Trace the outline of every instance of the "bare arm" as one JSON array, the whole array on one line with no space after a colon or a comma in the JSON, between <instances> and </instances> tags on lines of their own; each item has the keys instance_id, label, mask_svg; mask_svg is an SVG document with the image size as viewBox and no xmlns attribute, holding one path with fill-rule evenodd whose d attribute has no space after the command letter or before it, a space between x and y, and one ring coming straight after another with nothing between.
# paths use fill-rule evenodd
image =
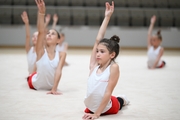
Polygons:
<instances>
[{"instance_id":1,"label":"bare arm","mask_svg":"<svg viewBox=\"0 0 180 120\"><path fill-rule=\"evenodd\" d=\"M57 14L54 14L53 17L53 22L52 29L55 29L58 21L58 17Z\"/></svg>"},{"instance_id":2,"label":"bare arm","mask_svg":"<svg viewBox=\"0 0 180 120\"><path fill-rule=\"evenodd\" d=\"M47 27L48 26L51 19L51 15L49 14L48 13L45 17L45 25L44 23L45 27L46 29Z\"/></svg>"},{"instance_id":3,"label":"bare arm","mask_svg":"<svg viewBox=\"0 0 180 120\"><path fill-rule=\"evenodd\" d=\"M45 11L46 7L45 9L45 4L43 0L35 0L38 7L38 35L36 48L37 60L37 61L41 58L44 53L44 43L43 45L44 41L44 36L45 30L44 21Z\"/></svg>"},{"instance_id":4,"label":"bare arm","mask_svg":"<svg viewBox=\"0 0 180 120\"><path fill-rule=\"evenodd\" d=\"M156 19L156 18L155 14L154 16L152 16L150 25L148 30L147 43L147 49L149 49L151 45L152 29L153 30Z\"/></svg>"},{"instance_id":5,"label":"bare arm","mask_svg":"<svg viewBox=\"0 0 180 120\"><path fill-rule=\"evenodd\" d=\"M106 4L105 17L101 25L97 36L96 39L93 49L91 55L90 64L89 68L90 66L90 70L92 70L92 67L93 69L96 64L97 64L96 61L96 49L98 44L100 40L104 38L105 33L109 22L112 14L114 11L114 3L112 0L112 7L107 1Z\"/></svg>"},{"instance_id":6,"label":"bare arm","mask_svg":"<svg viewBox=\"0 0 180 120\"><path fill-rule=\"evenodd\" d=\"M164 52L164 48L161 48L157 58L152 68L152 69L156 68L157 65L162 56Z\"/></svg>"},{"instance_id":7,"label":"bare arm","mask_svg":"<svg viewBox=\"0 0 180 120\"><path fill-rule=\"evenodd\" d=\"M28 16L26 11L24 11L21 15L21 17L24 23L25 23L26 33L26 40L25 47L26 53L28 53L31 47L30 42L30 34L29 21Z\"/></svg>"},{"instance_id":8,"label":"bare arm","mask_svg":"<svg viewBox=\"0 0 180 120\"><path fill-rule=\"evenodd\" d=\"M62 93L57 92L57 88L61 77L62 71L65 61L66 57L66 53L65 52L61 52L59 53L60 57L60 59L59 57L60 61L56 70L54 80L54 84L52 90L46 94L51 94L58 95Z\"/></svg>"},{"instance_id":9,"label":"bare arm","mask_svg":"<svg viewBox=\"0 0 180 120\"><path fill-rule=\"evenodd\" d=\"M112 66L111 64L110 72L110 76L107 88L106 87L106 91L101 103L99 107L95 113L94 114L100 115L106 106L110 99L113 91L118 81L119 77L119 66L117 64L113 64Z\"/></svg>"}]
</instances>

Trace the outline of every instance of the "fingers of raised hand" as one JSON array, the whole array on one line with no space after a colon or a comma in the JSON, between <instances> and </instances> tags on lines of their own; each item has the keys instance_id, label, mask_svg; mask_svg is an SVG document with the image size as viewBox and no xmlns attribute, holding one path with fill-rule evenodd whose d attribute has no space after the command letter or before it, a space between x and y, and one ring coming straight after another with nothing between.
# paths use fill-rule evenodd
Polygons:
<instances>
[{"instance_id":1,"label":"fingers of raised hand","mask_svg":"<svg viewBox=\"0 0 180 120\"><path fill-rule=\"evenodd\" d=\"M112 12L113 10L114 12L114 1L112 1L112 5L110 7Z\"/></svg>"},{"instance_id":2,"label":"fingers of raised hand","mask_svg":"<svg viewBox=\"0 0 180 120\"><path fill-rule=\"evenodd\" d=\"M112 0L112 4L111 6L108 2L104 3L106 4L106 11L108 11L113 12L114 10L114 2Z\"/></svg>"},{"instance_id":3,"label":"fingers of raised hand","mask_svg":"<svg viewBox=\"0 0 180 120\"><path fill-rule=\"evenodd\" d=\"M36 4L39 5L44 3L44 1L42 0L35 0Z\"/></svg>"},{"instance_id":4,"label":"fingers of raised hand","mask_svg":"<svg viewBox=\"0 0 180 120\"><path fill-rule=\"evenodd\" d=\"M57 16L57 14L54 14L53 17L56 18Z\"/></svg>"},{"instance_id":5,"label":"fingers of raised hand","mask_svg":"<svg viewBox=\"0 0 180 120\"><path fill-rule=\"evenodd\" d=\"M46 20L50 20L51 16L52 15L48 14L46 16Z\"/></svg>"},{"instance_id":6,"label":"fingers of raised hand","mask_svg":"<svg viewBox=\"0 0 180 120\"><path fill-rule=\"evenodd\" d=\"M42 0L35 0L36 3L39 9L44 9L45 5L44 1Z\"/></svg>"},{"instance_id":7,"label":"fingers of raised hand","mask_svg":"<svg viewBox=\"0 0 180 120\"><path fill-rule=\"evenodd\" d=\"M110 9L110 5L107 1L105 4L106 6L106 10L109 10Z\"/></svg>"},{"instance_id":8,"label":"fingers of raised hand","mask_svg":"<svg viewBox=\"0 0 180 120\"><path fill-rule=\"evenodd\" d=\"M21 18L22 16L23 18L27 16L27 13L25 11L21 14Z\"/></svg>"}]
</instances>

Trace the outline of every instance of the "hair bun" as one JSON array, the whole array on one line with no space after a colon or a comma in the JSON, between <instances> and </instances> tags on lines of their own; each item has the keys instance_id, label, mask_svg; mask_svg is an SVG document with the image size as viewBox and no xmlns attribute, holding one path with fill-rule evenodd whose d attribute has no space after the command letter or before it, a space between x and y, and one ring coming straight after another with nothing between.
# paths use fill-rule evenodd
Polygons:
<instances>
[{"instance_id":1,"label":"hair bun","mask_svg":"<svg viewBox=\"0 0 180 120\"><path fill-rule=\"evenodd\" d=\"M120 42L120 38L116 35L114 35L109 39L112 40L118 43Z\"/></svg>"},{"instance_id":2,"label":"hair bun","mask_svg":"<svg viewBox=\"0 0 180 120\"><path fill-rule=\"evenodd\" d=\"M158 30L157 33L157 35L161 35L161 30Z\"/></svg>"}]
</instances>

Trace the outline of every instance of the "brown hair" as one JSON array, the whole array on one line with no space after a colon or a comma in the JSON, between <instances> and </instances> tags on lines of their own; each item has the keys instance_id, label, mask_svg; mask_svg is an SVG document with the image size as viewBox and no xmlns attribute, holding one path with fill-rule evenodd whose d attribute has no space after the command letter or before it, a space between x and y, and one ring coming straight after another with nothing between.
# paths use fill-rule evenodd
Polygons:
<instances>
[{"instance_id":1,"label":"brown hair","mask_svg":"<svg viewBox=\"0 0 180 120\"><path fill-rule=\"evenodd\" d=\"M64 37L66 35L64 33L60 33L60 35Z\"/></svg>"},{"instance_id":2,"label":"brown hair","mask_svg":"<svg viewBox=\"0 0 180 120\"><path fill-rule=\"evenodd\" d=\"M105 38L100 41L99 44L101 44L101 43L106 46L106 47L110 53L115 52L115 57L111 60L115 61L113 60L118 56L120 47L119 45L120 39L117 35L113 35L110 39Z\"/></svg>"},{"instance_id":3,"label":"brown hair","mask_svg":"<svg viewBox=\"0 0 180 120\"><path fill-rule=\"evenodd\" d=\"M156 35L158 39L162 41L162 39L161 30L158 30Z\"/></svg>"},{"instance_id":4,"label":"brown hair","mask_svg":"<svg viewBox=\"0 0 180 120\"><path fill-rule=\"evenodd\" d=\"M58 39L60 39L61 38L59 33L56 29L52 29L56 31Z\"/></svg>"}]
</instances>

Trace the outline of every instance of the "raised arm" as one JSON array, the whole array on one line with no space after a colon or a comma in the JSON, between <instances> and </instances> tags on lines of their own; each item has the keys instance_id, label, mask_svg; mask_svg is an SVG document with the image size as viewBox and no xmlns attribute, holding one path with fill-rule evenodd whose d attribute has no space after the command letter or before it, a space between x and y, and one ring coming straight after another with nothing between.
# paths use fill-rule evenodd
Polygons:
<instances>
[{"instance_id":1,"label":"raised arm","mask_svg":"<svg viewBox=\"0 0 180 120\"><path fill-rule=\"evenodd\" d=\"M112 5L110 5L107 1L105 4L106 7L104 20L103 21L101 25L97 36L96 39L93 49L91 54L90 65L90 70L92 70L92 67L93 69L96 64L97 64L96 59L96 49L98 44L100 40L104 38L105 33L109 22L112 14L114 11L114 3L112 0Z\"/></svg>"},{"instance_id":2,"label":"raised arm","mask_svg":"<svg viewBox=\"0 0 180 120\"><path fill-rule=\"evenodd\" d=\"M147 48L148 50L151 45L151 44L152 30L153 30L156 19L156 16L154 14L151 18L150 25L148 30L147 43Z\"/></svg>"},{"instance_id":3,"label":"raised arm","mask_svg":"<svg viewBox=\"0 0 180 120\"><path fill-rule=\"evenodd\" d=\"M97 114L95 115L100 116L101 113L104 109L108 103L111 98L112 93L118 81L120 73L119 68L120 67L116 64L113 64L112 66L111 64L110 73L111 71L110 75L108 85L107 87L104 95L100 105L99 107L94 114Z\"/></svg>"},{"instance_id":4,"label":"raised arm","mask_svg":"<svg viewBox=\"0 0 180 120\"><path fill-rule=\"evenodd\" d=\"M52 29L55 29L58 21L58 17L57 14L54 14L53 16L53 20Z\"/></svg>"},{"instance_id":5,"label":"raised arm","mask_svg":"<svg viewBox=\"0 0 180 120\"><path fill-rule=\"evenodd\" d=\"M41 58L44 53L44 46L43 42L44 44L44 40L45 34L44 34L45 32L45 28L44 23L45 25L44 21L45 11L46 7L45 9L45 4L43 0L35 0L38 8L38 31L37 46L36 44L37 48L36 46L37 61Z\"/></svg>"},{"instance_id":6,"label":"raised arm","mask_svg":"<svg viewBox=\"0 0 180 120\"><path fill-rule=\"evenodd\" d=\"M26 33L26 38L25 47L26 53L28 53L31 47L30 42L30 32L29 21L28 16L26 11L24 11L21 15L21 17L25 25Z\"/></svg>"},{"instance_id":7,"label":"raised arm","mask_svg":"<svg viewBox=\"0 0 180 120\"><path fill-rule=\"evenodd\" d=\"M49 14L47 14L45 18L45 28L47 28L47 26L48 26L51 19L51 15Z\"/></svg>"}]
</instances>

